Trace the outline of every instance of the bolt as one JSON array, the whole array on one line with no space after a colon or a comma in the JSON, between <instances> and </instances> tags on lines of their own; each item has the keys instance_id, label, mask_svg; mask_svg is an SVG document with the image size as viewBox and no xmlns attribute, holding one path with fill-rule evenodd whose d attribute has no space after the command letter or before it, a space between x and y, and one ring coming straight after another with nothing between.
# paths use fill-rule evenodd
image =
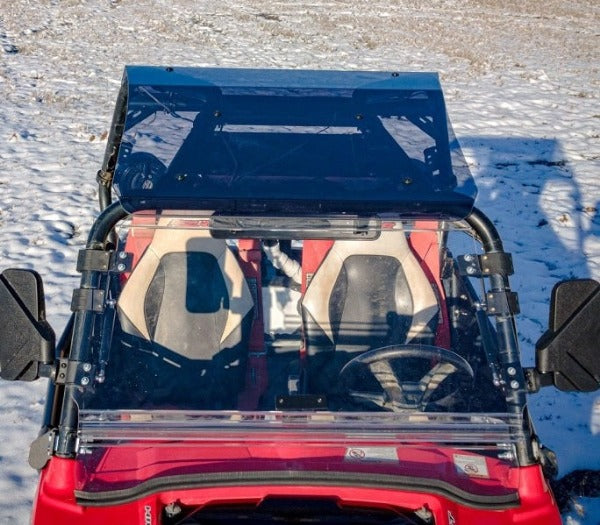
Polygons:
<instances>
[{"instance_id":1,"label":"bolt","mask_svg":"<svg viewBox=\"0 0 600 525\"><path fill-rule=\"evenodd\" d=\"M122 263L119 263L117 266L117 270L120 272L122 272L126 270L126 265Z\"/></svg>"},{"instance_id":2,"label":"bolt","mask_svg":"<svg viewBox=\"0 0 600 525\"><path fill-rule=\"evenodd\" d=\"M82 366L83 370L86 372L90 372L92 368L92 365L89 363L84 363Z\"/></svg>"},{"instance_id":3,"label":"bolt","mask_svg":"<svg viewBox=\"0 0 600 525\"><path fill-rule=\"evenodd\" d=\"M412 178L406 177L403 181L404 184L407 185L411 185L413 181Z\"/></svg>"},{"instance_id":4,"label":"bolt","mask_svg":"<svg viewBox=\"0 0 600 525\"><path fill-rule=\"evenodd\" d=\"M520 386L518 381L514 380L510 383L511 388L516 389L520 388L518 387Z\"/></svg>"},{"instance_id":5,"label":"bolt","mask_svg":"<svg viewBox=\"0 0 600 525\"><path fill-rule=\"evenodd\" d=\"M215 118L216 117L220 117L221 116L221 112L218 110L217 109L214 113Z\"/></svg>"},{"instance_id":6,"label":"bolt","mask_svg":"<svg viewBox=\"0 0 600 525\"><path fill-rule=\"evenodd\" d=\"M474 275L476 273L476 269L474 267L470 266L466 268L466 273L469 275Z\"/></svg>"},{"instance_id":7,"label":"bolt","mask_svg":"<svg viewBox=\"0 0 600 525\"><path fill-rule=\"evenodd\" d=\"M85 376L83 377L82 377L80 382L82 386L85 386L89 384L90 382L90 381L89 377Z\"/></svg>"},{"instance_id":8,"label":"bolt","mask_svg":"<svg viewBox=\"0 0 600 525\"><path fill-rule=\"evenodd\" d=\"M510 367L507 369L507 373L511 376L515 376L517 371L516 370L514 367Z\"/></svg>"},{"instance_id":9,"label":"bolt","mask_svg":"<svg viewBox=\"0 0 600 525\"><path fill-rule=\"evenodd\" d=\"M363 115L361 114L357 114L356 116L356 120L361 120L363 119Z\"/></svg>"},{"instance_id":10,"label":"bolt","mask_svg":"<svg viewBox=\"0 0 600 525\"><path fill-rule=\"evenodd\" d=\"M474 260L474 256L471 254L465 254L463 258L466 262L470 262Z\"/></svg>"},{"instance_id":11,"label":"bolt","mask_svg":"<svg viewBox=\"0 0 600 525\"><path fill-rule=\"evenodd\" d=\"M127 257L127 252L122 251L118 253L118 258L122 260L125 260Z\"/></svg>"}]
</instances>

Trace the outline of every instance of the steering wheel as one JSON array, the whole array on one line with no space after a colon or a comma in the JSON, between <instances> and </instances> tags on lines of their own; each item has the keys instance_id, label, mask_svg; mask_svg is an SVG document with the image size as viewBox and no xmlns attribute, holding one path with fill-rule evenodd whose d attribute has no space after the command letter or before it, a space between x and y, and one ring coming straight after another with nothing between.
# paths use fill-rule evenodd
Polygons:
<instances>
[{"instance_id":1,"label":"steering wheel","mask_svg":"<svg viewBox=\"0 0 600 525\"><path fill-rule=\"evenodd\" d=\"M349 389L347 392L354 400L371 402L383 408L390 408L394 411L419 410L423 411L430 402L433 395L441 384L452 375L462 376L470 380L474 379L474 372L469 363L455 352L439 347L427 345L409 344L405 345L395 345L374 349L363 353L350 360L339 372L338 381L352 384L351 377L358 378L363 387L356 390ZM450 400L461 386L459 381L449 392L443 392L442 397L436 398L435 403L442 405ZM383 392L372 392L363 386L369 382L364 375L365 369L369 377L373 377L381 388Z\"/></svg>"}]
</instances>

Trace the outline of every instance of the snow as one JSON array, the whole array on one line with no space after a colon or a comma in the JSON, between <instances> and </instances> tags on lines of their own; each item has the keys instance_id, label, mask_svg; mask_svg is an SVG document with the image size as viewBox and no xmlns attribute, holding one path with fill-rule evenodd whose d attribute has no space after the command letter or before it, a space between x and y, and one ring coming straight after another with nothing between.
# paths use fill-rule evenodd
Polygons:
<instances>
[{"instance_id":1,"label":"snow","mask_svg":"<svg viewBox=\"0 0 600 525\"><path fill-rule=\"evenodd\" d=\"M286 1L181 0L175 4L166 0L144 1L15 0L3 3L0 18L0 220L0 267L35 267L45 280L49 318L58 333L67 320L72 289L76 286L75 258L97 211L95 174L100 167L123 66L128 63L174 65L439 71L453 124L480 189L477 205L493 218L515 260L514 289L519 293L522 313L518 318L524 364L533 364L533 346L547 322L549 293L555 281L573 276L600 278L600 110L598 104L600 7L592 0L525 2L510 0L432 0L421 5L405 0L371 0L367 6L358 0ZM28 445L36 436L43 411L45 384L41 381L31 384L0 384L0 523L25 523L28 519L38 474L27 466ZM594 394L564 394L548 389L530 398L531 414L544 444L558 452L561 476L577 468L600 468L600 437L590 431ZM599 500L581 499L564 521L571 524L599 523Z\"/></svg>"}]
</instances>

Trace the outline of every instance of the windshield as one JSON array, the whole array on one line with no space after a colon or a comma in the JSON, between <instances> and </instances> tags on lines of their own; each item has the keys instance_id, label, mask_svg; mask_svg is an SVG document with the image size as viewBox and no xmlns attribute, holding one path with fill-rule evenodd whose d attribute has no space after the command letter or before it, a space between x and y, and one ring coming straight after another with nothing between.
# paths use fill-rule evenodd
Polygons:
<instances>
[{"instance_id":1,"label":"windshield","mask_svg":"<svg viewBox=\"0 0 600 525\"><path fill-rule=\"evenodd\" d=\"M476 245L464 232L439 223L420 223L344 217L306 221L290 218L281 219L181 216L136 215L123 232L124 252L132 267L112 281L109 292L114 301L110 332L98 339L99 380L86 399L84 408L210 410L296 410L358 412L506 412L503 391L494 384L493 369L482 345L481 329L473 283L461 277L449 251L451 244L467 243L470 254Z\"/></svg>"},{"instance_id":2,"label":"windshield","mask_svg":"<svg viewBox=\"0 0 600 525\"><path fill-rule=\"evenodd\" d=\"M208 213L137 213L121 227L121 250L116 256L118 272L106 274L106 307L95 323L90 381L79 402L79 457L87 474L80 482L81 498L93 498L109 489L117 493L183 472L196 476L193 483L219 482L224 472L232 472L249 482L266 469L273 480L316 471L377 486L385 473L392 485L414 478L433 483L463 499L466 493L500 506L515 496L516 481L509 476L517 444L523 437L521 416L509 414L503 382L499 378L493 326L477 296L486 292L482 280L466 278L454 254L476 254L477 244L462 223L337 216L316 218L219 216Z\"/></svg>"}]
</instances>

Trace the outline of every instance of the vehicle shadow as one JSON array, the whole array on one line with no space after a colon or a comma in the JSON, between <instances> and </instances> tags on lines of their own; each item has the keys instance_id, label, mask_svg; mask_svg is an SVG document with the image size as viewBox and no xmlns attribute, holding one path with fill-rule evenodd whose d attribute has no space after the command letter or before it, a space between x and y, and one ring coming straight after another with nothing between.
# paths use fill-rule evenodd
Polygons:
<instances>
[{"instance_id":1,"label":"vehicle shadow","mask_svg":"<svg viewBox=\"0 0 600 525\"><path fill-rule=\"evenodd\" d=\"M598 243L600 239L599 199L596 188L578 174L557 140L531 137L462 136L460 141L476 180L479 191L476 203L494 222L504 242L505 249L513 254L515 273L511 279L512 288L519 293L521 313L517 318L524 366L533 366L535 342L547 327L550 293L556 281L572 278L597 278ZM552 484L562 510L566 510L576 496L597 497L600 493L600 453L591 428L591 419L595 394L564 393L552 388L547 388L529 398L529 406L536 429L543 443L557 453L561 477Z\"/></svg>"},{"instance_id":2,"label":"vehicle shadow","mask_svg":"<svg viewBox=\"0 0 600 525\"><path fill-rule=\"evenodd\" d=\"M519 292L521 303L523 344L532 345L546 328L550 292L555 283L564 279L593 277L590 258L591 242L600 237L600 225L597 218L596 197L582 186L559 142L546 138L465 136L460 141L469 161L479 189L476 205L493 220L504 241L505 249L513 254L516 274L511 279L513 287ZM533 363L533 354L524 349L524 358L528 364Z\"/></svg>"}]
</instances>

